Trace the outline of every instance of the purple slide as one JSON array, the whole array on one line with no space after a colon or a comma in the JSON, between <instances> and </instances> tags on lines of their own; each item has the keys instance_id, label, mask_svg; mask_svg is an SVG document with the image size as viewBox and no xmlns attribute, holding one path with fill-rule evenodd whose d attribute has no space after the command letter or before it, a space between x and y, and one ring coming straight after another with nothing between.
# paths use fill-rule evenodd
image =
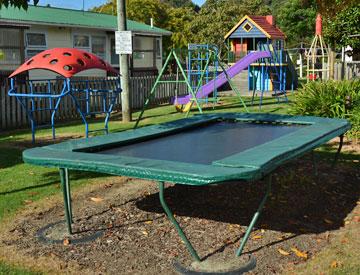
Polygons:
<instances>
[{"instance_id":1,"label":"purple slide","mask_svg":"<svg viewBox=\"0 0 360 275\"><path fill-rule=\"evenodd\" d=\"M251 52L244 57L238 61L226 71L230 79L245 69L251 64L257 60L261 58L265 58L270 57L270 53L267 51L258 51L254 52ZM196 98L202 98L208 95L214 91L214 89L218 88L227 82L226 74L223 72L217 78L212 80L201 87L199 89L196 95ZM182 97L178 97L176 101L175 99L173 103L181 105L186 104L190 101L191 95L187 95Z\"/></svg>"}]
</instances>

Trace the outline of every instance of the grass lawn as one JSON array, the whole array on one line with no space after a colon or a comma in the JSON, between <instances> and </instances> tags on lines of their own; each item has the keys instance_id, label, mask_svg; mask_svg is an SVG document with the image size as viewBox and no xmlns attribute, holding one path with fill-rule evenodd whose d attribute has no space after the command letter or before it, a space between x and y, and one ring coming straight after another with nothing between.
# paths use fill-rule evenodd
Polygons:
<instances>
[{"instance_id":1,"label":"grass lawn","mask_svg":"<svg viewBox=\"0 0 360 275\"><path fill-rule=\"evenodd\" d=\"M54 169L29 165L22 162L22 150L32 147L31 140L31 135L29 129L23 129L0 134L0 221L5 221L10 219L19 211L36 201L55 196L61 196L58 171ZM174 106L161 106L146 110L144 118L140 123L140 126L151 125L183 118L184 114L176 112ZM110 176L106 175L84 172L73 172L71 175L72 188L75 190L89 184L97 184L106 180ZM59 124L56 130L58 138L56 142L69 138L83 136L84 132L84 127L80 121L63 124ZM233 97L228 97L223 99L222 104L214 109L210 107L206 109L206 113L217 112L240 112L244 111L237 99ZM277 104L273 98L265 99L261 112L276 113L280 113L285 114L289 112L290 104ZM5 263L0 261L0 274L41 274L28 271ZM133 128L134 122L128 123L122 123L116 115L111 120L109 127L111 132L122 131ZM38 141L37 146L53 142L51 139L51 129L42 129L37 132L36 137ZM325 154L333 154L334 149L324 146L319 151ZM359 271L359 265L351 265L351 269L347 270L345 265L344 274L351 273L355 270ZM91 125L91 129L102 127L102 122L98 121L94 121ZM249 108L251 112L259 112L258 105ZM356 154L352 154L347 157L351 160L357 158ZM353 255L349 253L343 257L350 259ZM134 112L133 119L137 118L139 112ZM190 115L197 114L196 109L192 109L194 110ZM360 244L354 248L360 250ZM331 254L323 257L333 257Z\"/></svg>"}]
</instances>

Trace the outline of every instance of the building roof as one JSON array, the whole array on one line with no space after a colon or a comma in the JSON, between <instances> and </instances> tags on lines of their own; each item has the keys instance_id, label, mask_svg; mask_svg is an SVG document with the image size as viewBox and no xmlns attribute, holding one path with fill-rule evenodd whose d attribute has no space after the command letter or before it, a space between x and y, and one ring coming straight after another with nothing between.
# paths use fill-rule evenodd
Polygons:
<instances>
[{"instance_id":1,"label":"building roof","mask_svg":"<svg viewBox=\"0 0 360 275\"><path fill-rule=\"evenodd\" d=\"M29 6L27 11L13 7L6 8L3 6L0 10L0 22L3 22L19 24L28 24L51 25L69 27L80 27L117 31L117 17L112 15L98 13L86 11L50 7L38 6ZM164 29L149 26L145 24L130 20L127 20L127 26L129 30L136 32L151 33L161 35L171 35L171 32Z\"/></svg>"},{"instance_id":2,"label":"building roof","mask_svg":"<svg viewBox=\"0 0 360 275\"><path fill-rule=\"evenodd\" d=\"M242 24L245 20L249 20L251 22L270 39L285 39L286 35L275 25L270 24L267 19L267 16L246 15L226 34L224 38L226 39Z\"/></svg>"}]
</instances>

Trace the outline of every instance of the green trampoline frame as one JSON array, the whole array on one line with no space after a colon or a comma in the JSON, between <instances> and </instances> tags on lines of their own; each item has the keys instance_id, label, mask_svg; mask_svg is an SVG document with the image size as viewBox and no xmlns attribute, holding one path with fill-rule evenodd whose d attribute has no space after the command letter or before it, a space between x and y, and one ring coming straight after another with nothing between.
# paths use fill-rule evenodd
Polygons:
<instances>
[{"instance_id":1,"label":"green trampoline frame","mask_svg":"<svg viewBox=\"0 0 360 275\"><path fill-rule=\"evenodd\" d=\"M267 177L267 187L264 195L249 225L237 251L235 256L240 256L262 210L271 189L271 172L286 161L297 158L336 137L340 136L340 144L334 161L337 160L342 146L344 133L352 127L346 119L337 119L256 113L219 113L217 114L203 114L192 117L117 133L85 139L73 140L53 145L25 150L22 155L25 162L36 165L59 168L64 199L66 220L69 233L72 234L73 216L70 191L69 170L75 170L90 171L158 181L160 202L166 214L175 227L180 237L184 242L189 252L196 261L200 261L201 259L167 205L164 197L165 187L165 182L198 186L223 183L238 180L255 180ZM135 143L171 134L175 134L195 127L200 127L216 121L225 121L227 120L254 123L283 124L300 124L306 126L265 143L216 161L208 165L152 159L146 159L115 155L107 155L96 152L108 148Z\"/></svg>"}]
</instances>

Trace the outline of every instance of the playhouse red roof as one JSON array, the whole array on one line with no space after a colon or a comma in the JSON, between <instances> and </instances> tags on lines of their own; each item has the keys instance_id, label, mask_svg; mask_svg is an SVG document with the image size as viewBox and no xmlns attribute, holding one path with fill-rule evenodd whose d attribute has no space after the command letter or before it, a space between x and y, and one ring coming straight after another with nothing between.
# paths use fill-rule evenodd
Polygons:
<instances>
[{"instance_id":1,"label":"playhouse red roof","mask_svg":"<svg viewBox=\"0 0 360 275\"><path fill-rule=\"evenodd\" d=\"M258 27L257 28L265 34L268 38L273 39L285 39L286 35L277 27L276 27L273 16L269 15L265 16L245 15L225 36L224 38L227 39L242 23L246 20L248 20Z\"/></svg>"},{"instance_id":2,"label":"playhouse red roof","mask_svg":"<svg viewBox=\"0 0 360 275\"><path fill-rule=\"evenodd\" d=\"M270 38L276 38L285 39L286 37L284 33L278 28L274 25L272 25L268 22L267 17L268 16L258 16L250 15L249 18L253 21L260 27L268 34L269 34Z\"/></svg>"}]
</instances>

